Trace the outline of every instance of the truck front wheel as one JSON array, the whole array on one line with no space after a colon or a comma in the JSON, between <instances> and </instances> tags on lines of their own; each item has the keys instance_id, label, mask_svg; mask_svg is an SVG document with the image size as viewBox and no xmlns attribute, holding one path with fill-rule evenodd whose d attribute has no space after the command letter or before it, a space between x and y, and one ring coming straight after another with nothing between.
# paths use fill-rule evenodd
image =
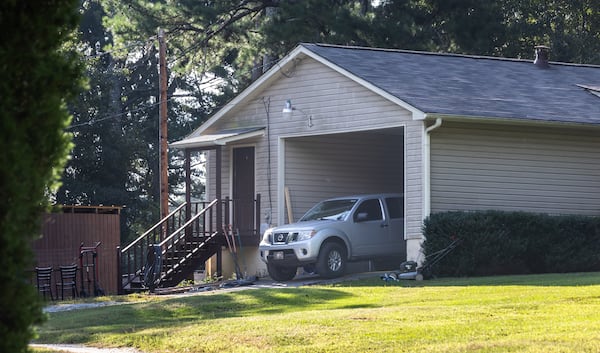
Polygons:
<instances>
[{"instance_id":1,"label":"truck front wheel","mask_svg":"<svg viewBox=\"0 0 600 353\"><path fill-rule=\"evenodd\" d=\"M317 264L317 271L319 275L325 278L333 278L342 276L345 272L346 268L346 250L344 246L334 242L330 242L323 245L319 253Z\"/></svg>"},{"instance_id":2,"label":"truck front wheel","mask_svg":"<svg viewBox=\"0 0 600 353\"><path fill-rule=\"evenodd\" d=\"M267 269L270 276L273 280L281 282L288 281L295 277L297 271L297 267L289 267L279 266L271 264L267 264Z\"/></svg>"}]
</instances>

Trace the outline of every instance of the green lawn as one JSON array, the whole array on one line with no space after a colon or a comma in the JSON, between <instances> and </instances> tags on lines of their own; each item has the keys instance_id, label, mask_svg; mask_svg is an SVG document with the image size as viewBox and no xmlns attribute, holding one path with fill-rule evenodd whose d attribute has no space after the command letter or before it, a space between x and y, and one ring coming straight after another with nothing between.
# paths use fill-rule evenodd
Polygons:
<instances>
[{"instance_id":1,"label":"green lawn","mask_svg":"<svg viewBox=\"0 0 600 353\"><path fill-rule=\"evenodd\" d=\"M254 289L231 293L216 292L194 296L168 298L152 296L138 303L49 314L49 320L39 330L38 343L77 343L96 346L134 347L146 352L473 352L600 352L600 273L489 277L465 279L440 279L420 282L410 281L386 283L378 278L326 286L272 289Z\"/></svg>"}]
</instances>

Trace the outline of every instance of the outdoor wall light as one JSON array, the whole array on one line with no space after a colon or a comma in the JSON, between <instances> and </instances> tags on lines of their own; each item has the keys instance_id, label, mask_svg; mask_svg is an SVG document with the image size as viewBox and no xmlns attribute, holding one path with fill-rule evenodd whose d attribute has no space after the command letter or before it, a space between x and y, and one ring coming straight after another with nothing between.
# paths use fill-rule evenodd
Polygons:
<instances>
[{"instance_id":1,"label":"outdoor wall light","mask_svg":"<svg viewBox=\"0 0 600 353\"><path fill-rule=\"evenodd\" d=\"M282 111L284 113L288 113L288 114L293 112L294 108L293 107L290 99L289 99L287 100L286 101L284 107Z\"/></svg>"},{"instance_id":2,"label":"outdoor wall light","mask_svg":"<svg viewBox=\"0 0 600 353\"><path fill-rule=\"evenodd\" d=\"M313 121L313 116L309 114L306 113L300 109L295 108L292 104L291 99L287 99L285 103L284 107L282 111L283 114L287 115L291 114L296 110L302 113L308 120L307 124L309 128L314 126Z\"/></svg>"}]
</instances>

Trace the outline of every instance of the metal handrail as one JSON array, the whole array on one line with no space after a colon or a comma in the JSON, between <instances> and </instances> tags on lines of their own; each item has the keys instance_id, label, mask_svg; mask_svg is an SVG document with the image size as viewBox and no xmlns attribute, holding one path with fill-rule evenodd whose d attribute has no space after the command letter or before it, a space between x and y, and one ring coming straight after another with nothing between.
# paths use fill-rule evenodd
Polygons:
<instances>
[{"instance_id":1,"label":"metal handrail","mask_svg":"<svg viewBox=\"0 0 600 353\"><path fill-rule=\"evenodd\" d=\"M205 214L207 210L213 207L218 201L217 198L210 203L206 206L183 225L172 233L172 234L159 243L158 245L162 247L163 246L169 241L173 238L179 233L184 230L201 216Z\"/></svg>"},{"instance_id":2,"label":"metal handrail","mask_svg":"<svg viewBox=\"0 0 600 353\"><path fill-rule=\"evenodd\" d=\"M152 227L137 238L127 246L125 248L121 249L121 252L124 253L143 239L144 239L150 234L155 231L158 227L163 225L166 222L184 207L188 204L184 202L183 204L178 207L168 215L164 218L162 219Z\"/></svg>"}]
</instances>

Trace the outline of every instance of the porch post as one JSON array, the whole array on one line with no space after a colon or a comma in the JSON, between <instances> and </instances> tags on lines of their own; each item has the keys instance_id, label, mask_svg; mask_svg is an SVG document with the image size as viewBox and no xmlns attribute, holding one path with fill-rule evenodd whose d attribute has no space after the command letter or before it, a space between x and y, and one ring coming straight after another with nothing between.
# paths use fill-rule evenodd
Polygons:
<instances>
[{"instance_id":1,"label":"porch post","mask_svg":"<svg viewBox=\"0 0 600 353\"><path fill-rule=\"evenodd\" d=\"M124 294L123 285L123 276L121 264L121 247L119 246L118 245L116 249L117 253L117 293L118 295L122 295ZM128 280L129 282L129 277Z\"/></svg>"},{"instance_id":2,"label":"porch post","mask_svg":"<svg viewBox=\"0 0 600 353\"><path fill-rule=\"evenodd\" d=\"M185 195L186 209L185 213L186 217L186 221L191 218L191 173L191 154L190 149L184 149L185 157L184 155L185 162L184 160L185 178Z\"/></svg>"},{"instance_id":3,"label":"porch post","mask_svg":"<svg viewBox=\"0 0 600 353\"><path fill-rule=\"evenodd\" d=\"M215 192L215 196L217 200L216 219L216 225L218 230L222 233L224 228L222 211L223 207L222 200L222 175L221 171L222 165L222 150L221 146L216 146L216 159ZM221 247L218 248L216 261L217 271L218 276L222 276L222 260Z\"/></svg>"},{"instance_id":4,"label":"porch post","mask_svg":"<svg viewBox=\"0 0 600 353\"><path fill-rule=\"evenodd\" d=\"M261 211L260 213L261 205L261 195L257 193L256 197L255 208L255 230L254 228L255 235L258 235L259 239L262 237L261 230Z\"/></svg>"},{"instance_id":5,"label":"porch post","mask_svg":"<svg viewBox=\"0 0 600 353\"><path fill-rule=\"evenodd\" d=\"M223 226L222 219L222 203L221 205L222 197L222 175L221 171L222 165L222 151L221 146L216 146L216 164L215 197L218 201L219 205L217 208L217 226L221 230Z\"/></svg>"}]
</instances>

